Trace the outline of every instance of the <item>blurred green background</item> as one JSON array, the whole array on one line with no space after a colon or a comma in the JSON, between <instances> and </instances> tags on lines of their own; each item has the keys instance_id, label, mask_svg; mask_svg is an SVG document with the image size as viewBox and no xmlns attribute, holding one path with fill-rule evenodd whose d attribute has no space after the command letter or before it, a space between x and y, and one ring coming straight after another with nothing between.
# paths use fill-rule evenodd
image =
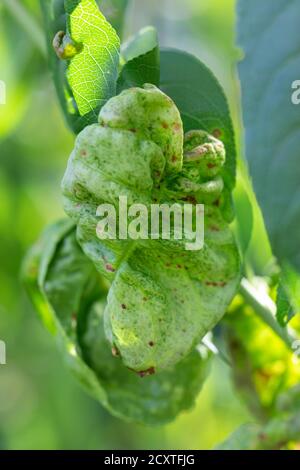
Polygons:
<instances>
[{"instance_id":1,"label":"blurred green background","mask_svg":"<svg viewBox=\"0 0 300 470\"><path fill-rule=\"evenodd\" d=\"M41 325L22 288L19 278L20 266L24 254L46 224L63 216L60 194L60 183L74 139L63 121L43 53L44 45L38 28L43 28L37 0L19 1L27 9L28 17L19 14L14 1L2 0L0 6L0 80L5 81L7 88L7 104L0 106L0 257L0 338L7 344L7 365L0 367L0 449L209 449L222 440L239 425L250 419L230 383L230 369L216 357L210 377L198 399L195 409L182 415L170 425L160 428L148 428L124 423L112 417L80 388L64 366L53 340ZM125 37L147 24L153 24L158 28L161 45L177 47L194 53L212 69L223 86L228 97L238 136L240 142L239 103L239 89L234 65L241 55L235 45L235 1L231 0L132 0L126 19ZM252 211L245 211L245 188L247 184L242 161L239 161L239 184L236 194L237 204L247 224ZM268 263L269 252L260 240L260 250L252 250L252 262L258 272ZM254 235L262 240L259 220ZM32 18L39 27L33 29Z\"/></svg>"}]
</instances>

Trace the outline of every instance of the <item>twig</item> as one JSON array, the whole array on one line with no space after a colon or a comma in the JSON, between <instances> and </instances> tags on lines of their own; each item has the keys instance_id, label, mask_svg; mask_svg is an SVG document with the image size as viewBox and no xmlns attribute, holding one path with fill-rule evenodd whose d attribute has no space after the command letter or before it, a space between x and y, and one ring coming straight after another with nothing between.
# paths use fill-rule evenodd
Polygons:
<instances>
[{"instance_id":1,"label":"twig","mask_svg":"<svg viewBox=\"0 0 300 470\"><path fill-rule=\"evenodd\" d=\"M225 364L230 367L232 367L232 364L226 355L210 340L208 335L207 335L202 339L201 344L202 344L217 357L219 357L221 361Z\"/></svg>"}]
</instances>

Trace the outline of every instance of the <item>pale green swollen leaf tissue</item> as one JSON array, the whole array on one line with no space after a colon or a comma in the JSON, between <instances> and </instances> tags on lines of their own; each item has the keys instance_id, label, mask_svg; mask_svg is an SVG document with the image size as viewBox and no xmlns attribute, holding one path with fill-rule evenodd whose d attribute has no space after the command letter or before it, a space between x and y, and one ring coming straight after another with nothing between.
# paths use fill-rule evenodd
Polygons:
<instances>
[{"instance_id":1,"label":"pale green swollen leaf tissue","mask_svg":"<svg viewBox=\"0 0 300 470\"><path fill-rule=\"evenodd\" d=\"M99 116L99 123L88 127L78 136L62 184L65 211L77 225L77 238L86 255L91 259L97 269L111 284L104 314L106 335L126 366L142 375L155 373L172 367L189 355L192 350L223 316L236 291L240 278L239 256L235 241L225 217L227 196L223 195L225 184L221 174L225 161L225 149L222 142L203 131L197 129L184 135L180 114L174 103L168 96L152 85L143 88L132 88L111 99L102 109ZM128 204L142 203L149 207L152 203L205 204L205 243L203 249L198 251L186 251L185 240L117 240L100 240L96 233L98 218L96 214L98 206L103 203L118 204L119 196L127 196Z\"/></svg>"},{"instance_id":2,"label":"pale green swollen leaf tissue","mask_svg":"<svg viewBox=\"0 0 300 470\"><path fill-rule=\"evenodd\" d=\"M228 205L227 218L233 218L233 213L230 206L230 192L235 186L236 150L233 126L227 100L223 90L216 78L208 67L196 57L186 52L174 49L162 49L160 55L160 88L164 92L174 101L180 112L184 127L185 132L196 129L202 129L213 135L219 139L224 143L226 150L226 160L222 170L222 176L225 182L224 192L228 192Z\"/></svg>"}]
</instances>

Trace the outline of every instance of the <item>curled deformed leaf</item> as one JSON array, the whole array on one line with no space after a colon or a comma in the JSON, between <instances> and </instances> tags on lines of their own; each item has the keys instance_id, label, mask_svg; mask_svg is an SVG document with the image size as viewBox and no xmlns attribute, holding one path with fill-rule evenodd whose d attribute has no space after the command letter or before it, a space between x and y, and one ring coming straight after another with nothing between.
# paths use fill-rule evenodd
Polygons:
<instances>
[{"instance_id":1,"label":"curled deformed leaf","mask_svg":"<svg viewBox=\"0 0 300 470\"><path fill-rule=\"evenodd\" d=\"M227 219L233 218L232 210L230 210L230 190L234 189L235 181L236 151L233 126L226 97L222 88L209 68L196 57L186 52L174 49L162 49L160 53L160 68L161 72L160 87L162 91L172 98L179 110L183 121L185 132L196 129L202 129L222 141L226 150L226 161L222 170L222 175L224 179L228 200Z\"/></svg>"},{"instance_id":2,"label":"curled deformed leaf","mask_svg":"<svg viewBox=\"0 0 300 470\"><path fill-rule=\"evenodd\" d=\"M77 238L85 253L94 263L98 271L112 282L104 315L106 333L113 347L117 349L125 365L143 375L158 372L174 365L186 357L208 331L221 319L236 290L239 280L239 260L237 248L223 213L223 191L226 186L222 177L222 169L225 162L225 149L221 141L201 130L195 130L184 137L180 114L172 100L154 86L147 85L143 88L130 89L111 99L101 110L98 125L88 126L78 137L62 183L65 210L77 225ZM97 234L98 221L97 207L104 202L117 208L120 196L127 197L128 204L141 203L150 208L153 202L184 205L189 202L192 207L205 203L205 240L203 249L198 251L187 251L185 245L186 240L164 239L113 239L100 240ZM124 223L123 215L118 214L118 225Z\"/></svg>"}]
</instances>

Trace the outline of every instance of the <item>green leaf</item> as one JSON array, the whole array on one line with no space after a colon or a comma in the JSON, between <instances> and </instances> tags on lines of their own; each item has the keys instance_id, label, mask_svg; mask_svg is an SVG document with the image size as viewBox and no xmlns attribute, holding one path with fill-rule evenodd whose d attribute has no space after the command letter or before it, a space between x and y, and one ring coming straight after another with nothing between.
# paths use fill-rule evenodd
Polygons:
<instances>
[{"instance_id":1,"label":"green leaf","mask_svg":"<svg viewBox=\"0 0 300 470\"><path fill-rule=\"evenodd\" d=\"M101 379L108 395L109 404L114 414L138 422L153 425L165 423L174 419L180 411L189 409L195 403L195 398L201 389L209 370L209 356L203 356L196 350L174 367L166 371L150 376L140 377L133 372L124 367L121 358L112 356L111 349L105 335L103 325L103 316L105 308L105 303L101 303L91 312L81 333L81 343L84 353L85 360Z\"/></svg>"},{"instance_id":2,"label":"green leaf","mask_svg":"<svg viewBox=\"0 0 300 470\"><path fill-rule=\"evenodd\" d=\"M299 39L298 34L300 18L299 2L293 1L276 0L267 2L239 0L239 44L244 48L245 58L239 67L242 89L244 121L246 133L246 151L250 172L257 198L262 210L273 251L280 263L287 261L300 272L300 253L299 249L300 231L300 193L299 188L300 174L299 157L300 135L300 117L299 108L292 103L292 82L299 77L300 61Z\"/></svg>"},{"instance_id":3,"label":"green leaf","mask_svg":"<svg viewBox=\"0 0 300 470\"><path fill-rule=\"evenodd\" d=\"M235 178L235 170L236 152L234 138L234 132L227 101L223 91L217 80L209 69L199 60L195 57L185 52L175 50L167 49L161 51L161 73L160 88L169 96L173 99L180 111L183 120L185 131L196 129L203 129L223 141L226 149L226 161L223 173L226 187L230 189L234 188Z\"/></svg>"},{"instance_id":4,"label":"green leaf","mask_svg":"<svg viewBox=\"0 0 300 470\"><path fill-rule=\"evenodd\" d=\"M112 356L111 347L104 335L103 315L107 286L77 244L74 226L71 222L64 220L49 227L27 257L23 267L23 278L29 294L45 326L56 338L68 366L86 390L115 416L131 421L148 424L161 424L172 420L180 411L188 409L193 405L207 375L210 361L207 351L194 351L186 359L164 373L142 378L133 372L124 367L120 359Z\"/></svg>"},{"instance_id":5,"label":"green leaf","mask_svg":"<svg viewBox=\"0 0 300 470\"><path fill-rule=\"evenodd\" d=\"M282 267L279 286L277 292L277 312L276 316L279 323L284 326L292 319L295 314L300 312L300 278L298 274L292 266L285 262Z\"/></svg>"},{"instance_id":6,"label":"green leaf","mask_svg":"<svg viewBox=\"0 0 300 470\"><path fill-rule=\"evenodd\" d=\"M160 79L160 67L159 65L160 57L157 33L156 29L152 27L147 27L142 29L139 33L127 42L122 49L122 57L126 62L121 71L118 83L118 92L131 87L140 86L140 87L147 83L153 84L158 86Z\"/></svg>"},{"instance_id":7,"label":"green leaf","mask_svg":"<svg viewBox=\"0 0 300 470\"><path fill-rule=\"evenodd\" d=\"M279 324L284 327L288 324L291 319L295 314L286 291L282 283L280 283L277 290L276 305L277 306L276 317Z\"/></svg>"},{"instance_id":8,"label":"green leaf","mask_svg":"<svg viewBox=\"0 0 300 470\"><path fill-rule=\"evenodd\" d=\"M89 124L96 122L100 109L107 100L115 94L119 62L119 50L120 42L116 32L101 13L95 0L46 0L41 2L47 27L47 41L50 59L50 64L61 105L68 123L76 134Z\"/></svg>"},{"instance_id":9,"label":"green leaf","mask_svg":"<svg viewBox=\"0 0 300 470\"><path fill-rule=\"evenodd\" d=\"M130 38L127 42L122 45L122 58L127 62L137 58L146 54L152 51L158 47L158 40L157 31L153 26L148 26L141 29L137 34Z\"/></svg>"}]
</instances>

